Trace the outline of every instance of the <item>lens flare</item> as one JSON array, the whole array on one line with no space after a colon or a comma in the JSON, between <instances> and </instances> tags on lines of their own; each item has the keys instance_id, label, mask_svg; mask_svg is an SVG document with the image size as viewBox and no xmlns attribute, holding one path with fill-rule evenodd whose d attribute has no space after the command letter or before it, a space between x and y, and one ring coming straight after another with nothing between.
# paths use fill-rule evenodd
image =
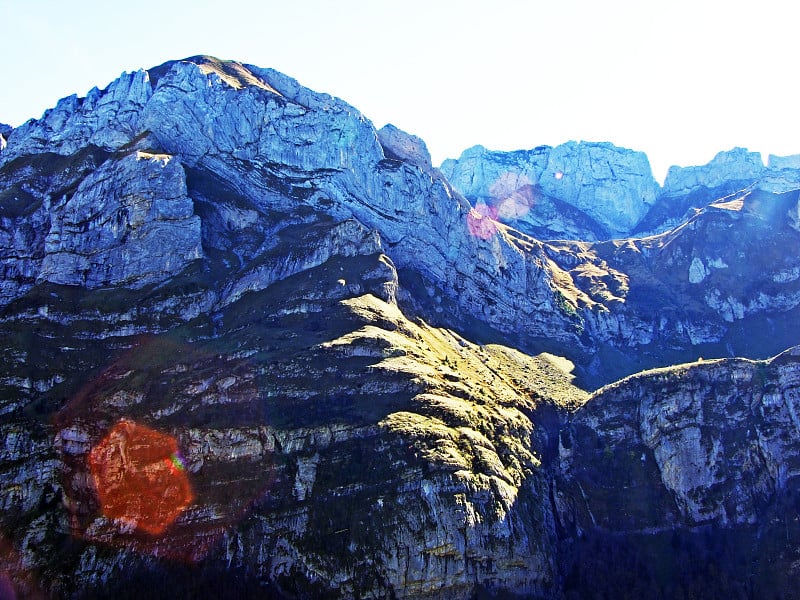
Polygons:
<instances>
[{"instance_id":1,"label":"lens flare","mask_svg":"<svg viewBox=\"0 0 800 600\"><path fill-rule=\"evenodd\" d=\"M503 172L488 189L492 199L492 204L496 209L497 218L503 222L513 221L524 217L529 213L534 203L533 184L529 177L521 173Z\"/></svg>"},{"instance_id":2,"label":"lens flare","mask_svg":"<svg viewBox=\"0 0 800 600\"><path fill-rule=\"evenodd\" d=\"M496 220L497 218L497 212L495 208L479 202L473 209L472 207L467 215L467 224L470 234L474 237L485 240L489 240L497 233L498 229Z\"/></svg>"},{"instance_id":3,"label":"lens flare","mask_svg":"<svg viewBox=\"0 0 800 600\"><path fill-rule=\"evenodd\" d=\"M17 597L15 592L14 587L10 578L5 572L0 571L0 598L5 599L12 600L16 600Z\"/></svg>"},{"instance_id":4,"label":"lens flare","mask_svg":"<svg viewBox=\"0 0 800 600\"><path fill-rule=\"evenodd\" d=\"M173 453L168 459L172 467L173 468L179 471L185 471L185 462L182 456L178 453Z\"/></svg>"},{"instance_id":5,"label":"lens flare","mask_svg":"<svg viewBox=\"0 0 800 600\"><path fill-rule=\"evenodd\" d=\"M152 535L161 535L194 499L185 469L185 463L179 452L177 442L173 437L124 419L117 423L105 437L89 452L89 465L103 513L108 518L115 519Z\"/></svg>"}]
</instances>

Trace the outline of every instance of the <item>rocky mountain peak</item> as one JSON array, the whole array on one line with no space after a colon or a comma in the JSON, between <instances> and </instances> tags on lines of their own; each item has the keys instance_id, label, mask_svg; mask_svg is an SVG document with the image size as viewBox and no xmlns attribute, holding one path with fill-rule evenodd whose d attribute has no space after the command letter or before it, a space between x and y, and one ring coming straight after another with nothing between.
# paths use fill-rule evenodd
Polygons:
<instances>
[{"instance_id":1,"label":"rocky mountain peak","mask_svg":"<svg viewBox=\"0 0 800 600\"><path fill-rule=\"evenodd\" d=\"M725 585L783 595L796 589L800 525L785 517L798 499L797 452L798 352L780 352L797 343L800 312L800 195L795 158L774 159L754 184L746 151L724 155L706 170L734 173L741 163L747 185L722 198L701 182L730 181L699 172L684 173L690 195L666 198L654 182L645 155L604 143L574 143L501 154L477 146L435 170L423 141L390 125L378 131L355 108L270 69L201 55L130 73L82 98L67 97L37 120L14 129L0 158L0 559L0 590L22 597L125 597L146 587L170 597L337 597L464 598L508 593L546 599L589 597L714 597ZM650 219L663 229L648 238L630 235Z\"/></svg>"},{"instance_id":2,"label":"rocky mountain peak","mask_svg":"<svg viewBox=\"0 0 800 600\"><path fill-rule=\"evenodd\" d=\"M159 79L171 71L179 64L194 65L199 68L202 73L207 76L213 73L223 82L234 89L242 89L253 86L278 95L282 95L245 66L238 62L222 60L209 56L200 55L186 58L179 61L170 61L159 66L147 70L150 81L154 87L158 84Z\"/></svg>"},{"instance_id":3,"label":"rocky mountain peak","mask_svg":"<svg viewBox=\"0 0 800 600\"><path fill-rule=\"evenodd\" d=\"M472 202L494 207L500 220L537 238L596 240L660 234L678 225L689 216L690 211L753 186L772 193L785 193L800 188L800 171L796 157L771 157L765 168L760 154L741 148L721 152L706 165L689 167L672 167L662 188L653 180L646 155L605 143L569 142L553 148L544 145L531 150L497 152L478 146L466 149L458 160L448 159L440 167L456 189Z\"/></svg>"},{"instance_id":4,"label":"rocky mountain peak","mask_svg":"<svg viewBox=\"0 0 800 600\"><path fill-rule=\"evenodd\" d=\"M664 194L669 196L682 195L687 195L700 188L712 189L719 188L730 182L743 182L750 183L756 180L761 176L765 169L760 152L751 152L744 148L735 148L731 150L719 152L710 162L703 166L685 167L674 166L669 169L664 184Z\"/></svg>"},{"instance_id":5,"label":"rocky mountain peak","mask_svg":"<svg viewBox=\"0 0 800 600\"><path fill-rule=\"evenodd\" d=\"M586 239L600 239L625 235L640 221L655 201L660 188L653 178L646 155L606 143L584 142L569 142L555 147L541 146L529 151L493 152L479 146L466 150L458 160L447 160L441 166L442 171L459 191L473 202L484 202L491 206L502 204L515 196L521 197L525 206L510 213L509 224L540 237L569 237L579 232L587 234Z\"/></svg>"},{"instance_id":6,"label":"rocky mountain peak","mask_svg":"<svg viewBox=\"0 0 800 600\"><path fill-rule=\"evenodd\" d=\"M418 137L404 132L391 124L387 124L377 132L379 142L385 153L386 157L410 163L415 165L426 171L432 171L431 156L424 141Z\"/></svg>"}]
</instances>

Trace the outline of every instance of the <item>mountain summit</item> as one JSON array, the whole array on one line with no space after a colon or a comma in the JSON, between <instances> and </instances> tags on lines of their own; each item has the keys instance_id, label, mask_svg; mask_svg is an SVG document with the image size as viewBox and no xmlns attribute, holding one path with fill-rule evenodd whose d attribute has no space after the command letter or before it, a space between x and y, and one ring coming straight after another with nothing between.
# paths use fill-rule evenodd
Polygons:
<instances>
[{"instance_id":1,"label":"mountain summit","mask_svg":"<svg viewBox=\"0 0 800 600\"><path fill-rule=\"evenodd\" d=\"M0 591L20 597L138 596L142 586L166 597L345 597L465 598L513 593L536 598L585 597L591 590L614 598L794 592L800 525L785 516L798 495L794 417L800 396L800 335L800 181L797 160L777 157L762 169L740 151L696 171L675 171L662 189L651 177L645 156L607 144L576 144L504 154L475 149L435 170L423 141L390 125L378 130L352 106L269 69L200 55L122 76L104 89L63 99L40 119L0 131L0 348Z\"/></svg>"}]
</instances>

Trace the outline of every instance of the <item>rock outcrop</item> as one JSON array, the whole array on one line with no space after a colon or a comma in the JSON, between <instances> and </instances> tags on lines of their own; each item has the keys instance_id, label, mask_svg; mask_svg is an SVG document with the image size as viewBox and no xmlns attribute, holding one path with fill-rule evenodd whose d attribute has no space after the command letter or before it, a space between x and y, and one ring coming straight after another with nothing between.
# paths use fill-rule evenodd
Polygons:
<instances>
[{"instance_id":1,"label":"rock outcrop","mask_svg":"<svg viewBox=\"0 0 800 600\"><path fill-rule=\"evenodd\" d=\"M672 597L679 594L759 596L767 590L790 598L798 577L796 562L800 546L800 531L794 509L799 495L796 403L800 400L800 348L796 347L772 359L758 362L739 359L706 361L643 373L598 390L573 416L559 443L559 467L564 475L554 496L559 524L574 541L575 561L565 587L582 592L599 585L609 593ZM589 550L606 552L605 561L590 557ZM740 564L750 565L742 574ZM617 569L607 570L611 561Z\"/></svg>"},{"instance_id":2,"label":"rock outcrop","mask_svg":"<svg viewBox=\"0 0 800 600\"><path fill-rule=\"evenodd\" d=\"M25 204L27 210L62 191L45 182L34 192L21 189L27 162L56 153L68 163L79 163L69 185L81 182L80 160L88 147L114 154L137 150L174 157L191 178L193 174L223 182L255 205L281 212L301 201L340 220L351 218L380 233L395 264L437 295L448 299L448 309L473 323L489 319L497 330L536 340L551 340L554 346L580 344L573 314L563 312L556 289L560 275L537 242L521 241L472 209L439 174L397 159L423 153L411 136L381 134L394 158L387 160L373 126L354 109L339 100L304 89L293 80L271 70L199 57L124 76L101 92L93 91L86 99L66 98L39 121L31 121L15 131L14 140L0 160L7 172L6 184L14 194L14 203ZM44 256L60 248L32 240L45 226L28 226L33 217L12 218L5 228L10 241L0 252L15 267L5 291L6 300L28 289L30 277L38 277L36 261L40 256L49 267L55 260ZM14 243L18 230L32 231L24 242L32 256L23 253L21 265L15 264L19 253ZM181 234L184 245L174 258L175 266L192 256L193 248L185 245L188 230ZM433 316L444 309L432 297L425 310ZM69 248L81 246L81 240L60 240ZM488 226L481 235L474 232L475 221ZM530 321L530 327L518 328L520 314Z\"/></svg>"},{"instance_id":3,"label":"rock outcrop","mask_svg":"<svg viewBox=\"0 0 800 600\"><path fill-rule=\"evenodd\" d=\"M391 299L398 280L393 266L376 244L353 245L359 231L348 225L351 250L304 268L161 336L96 333L101 322L117 319L101 290L85 290L79 303L98 308L71 315L67 287L51 286L34 315L6 314L2 327L8 350L30 353L4 368L2 484L4 532L22 531L17 550L2 555L3 565L22 594L39 587L54 595L124 595L134 581L164 582L164 593L209 596L223 582L229 593L352 597L364 595L468 597L480 589L508 589L541 596L558 583L542 457L553 433L534 424L536 411L578 404L586 394L570 385L570 374L548 357L531 358L502 347L479 347L452 333L407 320ZM18 326L37 328L41 339L34 350L14 341ZM140 496L156 498L162 504L157 511L139 504ZM315 237L342 225L314 223ZM90 365L103 368L95 378L75 371ZM282 231L283 243L293 247L297 237ZM192 581L181 579L185 565L193 565ZM41 356L58 360L45 368ZM27 415L47 414L44 423ZM32 578L56 570L57 577Z\"/></svg>"},{"instance_id":4,"label":"rock outcrop","mask_svg":"<svg viewBox=\"0 0 800 600\"><path fill-rule=\"evenodd\" d=\"M44 255L36 280L68 285L79 285L90 289L118 285L138 287L163 280L182 271L190 262L202 256L200 220L194 213L193 201L187 196L185 173L179 160L170 155L135 151L117 160L107 161L82 181L70 197L64 196L49 206L50 229L44 239Z\"/></svg>"},{"instance_id":5,"label":"rock outcrop","mask_svg":"<svg viewBox=\"0 0 800 600\"><path fill-rule=\"evenodd\" d=\"M387 158L394 159L414 165L426 171L432 171L431 158L425 142L418 137L404 132L393 125L387 124L377 132L379 142Z\"/></svg>"},{"instance_id":6,"label":"rock outcrop","mask_svg":"<svg viewBox=\"0 0 800 600\"><path fill-rule=\"evenodd\" d=\"M547 439L530 418L538 406L572 405L584 395L554 363L502 349L481 348L452 333L408 320L398 308L398 266L446 290L458 286L474 319L486 312L484 297L496 297L507 322L523 300L528 312L556 302L547 277L504 230L484 239L469 234L470 208L424 160L415 138L390 129L379 135L354 109L270 71L200 57L129 75L84 99L71 98L17 131L2 158L4 283L0 323L5 361L1 372L4 451L2 459L3 534L13 541L1 559L20 594L122 595L138 577L150 583L172 578L165 594L188 593L199 581L244 593L303 595L470 595L482 588L514 589L540 595L557 583L547 507L547 481L533 439ZM495 270L513 263L516 292L507 298L488 285ZM554 393L532 400L529 381L548 378ZM527 299L527 272L540 288ZM191 564L192 581L181 579L184 564ZM165 493L141 492L144 481ZM413 288L401 290L411 303Z\"/></svg>"},{"instance_id":7,"label":"rock outcrop","mask_svg":"<svg viewBox=\"0 0 800 600\"><path fill-rule=\"evenodd\" d=\"M0 123L0 152L4 150L7 144L7 141L12 129L10 126Z\"/></svg>"},{"instance_id":8,"label":"rock outcrop","mask_svg":"<svg viewBox=\"0 0 800 600\"><path fill-rule=\"evenodd\" d=\"M579 505L579 526L588 528L592 522L609 529L641 529L673 526L677 521L691 526L711 522L721 525L758 523L762 508L777 495L798 491L797 438L786 433L796 431L795 415L800 397L800 349L795 348L762 363L740 359L706 361L640 374L598 390L574 416L568 433L561 439L561 467L571 470L576 459L580 465L594 452L600 464L604 459L613 468L603 483L604 490L618 490L618 497L606 496L597 504L586 474L576 472L570 485L581 486L587 498ZM660 481L662 510L656 510L652 502L637 502L637 494L649 488L647 493L658 491L651 482ZM612 481L617 476L627 481Z\"/></svg>"}]
</instances>

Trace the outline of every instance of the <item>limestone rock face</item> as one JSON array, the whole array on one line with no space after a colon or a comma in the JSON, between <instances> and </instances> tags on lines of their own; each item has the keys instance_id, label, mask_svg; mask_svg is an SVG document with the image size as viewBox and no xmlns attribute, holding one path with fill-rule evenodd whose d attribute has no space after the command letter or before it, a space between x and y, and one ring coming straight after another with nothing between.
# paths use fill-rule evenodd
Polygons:
<instances>
[{"instance_id":1,"label":"limestone rock face","mask_svg":"<svg viewBox=\"0 0 800 600\"><path fill-rule=\"evenodd\" d=\"M44 239L44 255L37 280L92 288L120 285L137 287L162 280L183 270L190 261L201 258L200 218L194 214L194 206L186 191L185 174L179 160L169 155L136 151L119 160L109 160L81 182L69 199L64 197L51 206L51 227Z\"/></svg>"},{"instance_id":2,"label":"limestone rock face","mask_svg":"<svg viewBox=\"0 0 800 600\"><path fill-rule=\"evenodd\" d=\"M0 373L5 449L0 464L4 506L1 531L20 530L20 551L2 551L2 564L21 593L118 595L137 576L154 583L152 568L173 575L172 589L184 590L180 564L208 574L208 595L219 582L247 597L253 593L468 597L486 588L542 595L557 582L539 445L548 435L534 425L527 378L542 374L576 398L585 395L548 364L509 350L484 350L456 335L406 318L395 302L431 288L424 302L431 311L461 310L475 320L496 313L499 327L510 329L520 309L557 333L546 313L558 310L541 247L498 227L486 238L469 233L470 207L430 165L415 138L387 128L381 138L355 109L269 70L199 57L136 73L85 99L72 98L15 133L2 165L2 335L5 360ZM181 494L164 493L158 507L144 507L135 487L150 476L154 485L167 485L181 471ZM31 572L49 568L53 555L61 560L61 574L34 581ZM141 430L162 441L152 447L134 437ZM555 394L540 401L552 411L561 398ZM408 275L410 284L401 290L398 268ZM509 283L491 285L502 268ZM98 489L111 481L114 493Z\"/></svg>"},{"instance_id":3,"label":"limestone rock face","mask_svg":"<svg viewBox=\"0 0 800 600\"><path fill-rule=\"evenodd\" d=\"M529 151L491 152L479 146L466 150L458 160L446 160L442 166L442 171L459 191L474 202L482 202L499 207L500 218L529 233L552 233L544 237L564 237L557 234L584 233L588 229L590 237L583 235L580 239L601 239L620 236L632 231L656 200L660 188L652 176L647 157L642 153L620 148L607 143L569 142L555 147L540 147ZM553 214L553 205L564 204L569 209L562 220Z\"/></svg>"},{"instance_id":4,"label":"limestone rock face","mask_svg":"<svg viewBox=\"0 0 800 600\"><path fill-rule=\"evenodd\" d=\"M596 496L585 475L575 470L571 481L586 493L579 510L585 528L592 520L601 527L636 529L670 526L677 521L693 525L712 521L721 524L752 524L758 522L763 507L777 495L795 492L800 481L796 458L798 450L795 437L785 433L795 431L797 403L800 399L800 354L796 348L766 362L735 360L703 362L642 374L598 391L575 415L567 448L562 448L563 465L580 468L591 453L599 463L606 462L619 481L604 481L604 487L618 490L618 497ZM646 486L654 486L650 506L634 506Z\"/></svg>"},{"instance_id":5,"label":"limestone rock face","mask_svg":"<svg viewBox=\"0 0 800 600\"><path fill-rule=\"evenodd\" d=\"M426 170L432 170L431 158L425 142L417 136L411 135L404 132L391 124L388 124L377 131L378 139L387 157L396 159L407 162Z\"/></svg>"},{"instance_id":6,"label":"limestone rock face","mask_svg":"<svg viewBox=\"0 0 800 600\"><path fill-rule=\"evenodd\" d=\"M478 146L465 150L459 159L446 159L441 168L455 188L473 203L489 205L499 220L540 239L569 239L592 241L623 237L657 235L677 226L688 218L691 210L704 207L712 202L752 187L776 194L789 192L800 188L800 171L797 158L770 156L767 167L763 164L760 154L739 148L720 153L705 166L672 167L662 189L652 178L645 154L605 144L570 142L554 148L543 146L528 151L494 152Z\"/></svg>"},{"instance_id":7,"label":"limestone rock face","mask_svg":"<svg viewBox=\"0 0 800 600\"><path fill-rule=\"evenodd\" d=\"M0 164L5 163L17 157L46 151L66 155L72 154L91 144L101 147L120 147L137 135L139 114L142 108L152 94L152 90L147 71L141 70L132 74L125 73L102 91L94 88L82 99L74 95L60 100L54 108L46 111L40 120L30 120L16 129L15 141L2 156Z\"/></svg>"},{"instance_id":8,"label":"limestone rock face","mask_svg":"<svg viewBox=\"0 0 800 600\"><path fill-rule=\"evenodd\" d=\"M37 281L96 288L117 285L140 287L176 274L202 255L200 223L186 189L185 173L179 159L168 155L137 151L111 158L101 150L88 148L69 159L52 160L54 165L65 168L51 176L42 171L37 182L32 185L25 183L32 166L19 159L7 167L4 213L0 227L0 252L3 256L4 281L0 291L0 299L7 302L27 290Z\"/></svg>"},{"instance_id":9,"label":"limestone rock face","mask_svg":"<svg viewBox=\"0 0 800 600\"><path fill-rule=\"evenodd\" d=\"M607 144L577 143L572 142L553 148L548 159L548 164L539 182L544 192L554 196L562 196L572 199L575 206L608 228L612 236L631 231L655 201L659 187L653 178L646 155Z\"/></svg>"},{"instance_id":10,"label":"limestone rock face","mask_svg":"<svg viewBox=\"0 0 800 600\"><path fill-rule=\"evenodd\" d=\"M796 255L785 250L800 244L796 222L798 190L778 195L755 188L732 198L709 204L677 228L657 236L590 244L578 242L550 242L546 248L555 263L568 272L590 308L580 313L585 327L593 339L601 339L626 355L626 361L596 362L588 370L606 374L623 363L633 371L665 364L648 359L682 347L696 355L685 355L687 359L702 355L731 356L768 356L794 343L798 333L792 321L800 305ZM739 336L740 326L749 330L748 336ZM748 323L761 323L751 329Z\"/></svg>"},{"instance_id":11,"label":"limestone rock face","mask_svg":"<svg viewBox=\"0 0 800 600\"><path fill-rule=\"evenodd\" d=\"M288 210L300 199L341 219L354 218L367 227L378 231L388 245L387 252L399 269L407 269L455 302L454 310L474 320L491 319L498 331L517 332L520 312L536 324L534 336L577 344L574 319L558 309L551 263L523 250L522 243L490 224L492 235L479 236L470 231L471 207L438 173L431 171L422 141L389 127L380 136L360 113L340 100L302 88L294 80L273 71L199 56L122 77L103 91L93 91L86 99L66 98L39 121L32 121L15 131L13 143L0 159L8 170L46 152L77 158L81 148L98 147L107 152L123 152L135 148L172 156L183 168L212 175L258 206L272 210ZM50 274L69 265L85 268L88 258L70 250L85 242L75 241L46 262L45 278L58 277ZM187 257L199 254L197 247L183 247L162 272L166 276ZM43 184L34 201L59 191ZM46 247L56 250L60 233L55 230ZM396 160L387 162L379 136ZM7 299L26 288L9 286ZM107 275L91 275L99 286ZM191 227L177 236L185 243ZM31 268L27 263L14 268L27 273ZM11 261L16 251L6 251ZM141 282L154 280L149 274Z\"/></svg>"},{"instance_id":12,"label":"limestone rock face","mask_svg":"<svg viewBox=\"0 0 800 600\"><path fill-rule=\"evenodd\" d=\"M686 195L700 188L714 189L732 181L751 183L759 178L765 169L760 153L750 152L743 148L735 148L731 150L718 153L709 163L703 166L687 167L670 167L664 183L664 194L668 196Z\"/></svg>"}]
</instances>

